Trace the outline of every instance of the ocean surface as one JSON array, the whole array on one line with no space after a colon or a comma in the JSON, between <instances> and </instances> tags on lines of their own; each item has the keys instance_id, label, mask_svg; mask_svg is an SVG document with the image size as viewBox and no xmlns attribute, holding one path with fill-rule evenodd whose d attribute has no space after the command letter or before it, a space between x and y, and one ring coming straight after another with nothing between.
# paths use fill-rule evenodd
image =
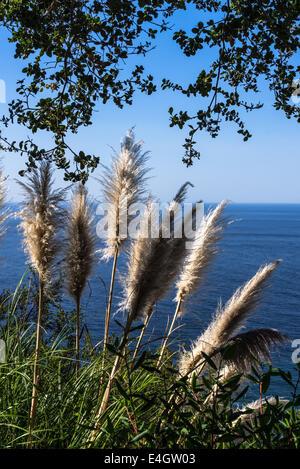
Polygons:
<instances>
[{"instance_id":1,"label":"ocean surface","mask_svg":"<svg viewBox=\"0 0 300 469\"><path fill-rule=\"evenodd\" d=\"M285 346L273 353L273 365L289 371L295 376L294 367L291 356L293 352L292 341L300 338L300 204L229 204L226 216L237 221L228 227L225 237L221 243L221 252L216 259L200 290L186 303L186 313L180 320L180 326L175 332L173 338L187 348L201 333L208 324L220 301L226 302L237 288L251 278L262 264L279 259L283 260L272 277L271 285L265 292L262 301L246 324L244 331L257 328L275 328L288 335L290 339ZM82 304L85 315L85 322L95 345L103 339L106 294L103 282L109 290L111 263L99 262L89 282ZM26 259L22 247L22 240L17 228L18 220L11 218L8 224L8 230L0 245L0 269L1 289L15 289L26 268ZM170 292L169 296L158 304L148 329L146 339L152 347L159 346L168 322L174 313L175 304L172 300L175 292ZM120 335L120 328L114 320L122 321L122 314L118 311L118 302L121 296L120 280L126 273L126 256L120 256L117 267L118 275L113 306L114 317L112 321L110 331ZM267 395L276 394L289 398L292 390L280 379L275 377ZM73 309L73 304L66 294L63 306ZM259 390L252 387L250 393L252 399L259 398ZM23 281L28 281L29 274Z\"/></svg>"}]
</instances>

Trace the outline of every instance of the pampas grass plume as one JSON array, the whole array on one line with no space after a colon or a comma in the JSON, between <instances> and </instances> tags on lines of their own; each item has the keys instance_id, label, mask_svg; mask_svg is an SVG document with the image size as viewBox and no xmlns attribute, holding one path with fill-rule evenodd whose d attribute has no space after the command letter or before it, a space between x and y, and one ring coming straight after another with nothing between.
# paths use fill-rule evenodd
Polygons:
<instances>
[{"instance_id":1,"label":"pampas grass plume","mask_svg":"<svg viewBox=\"0 0 300 469\"><path fill-rule=\"evenodd\" d=\"M23 242L25 250L29 257L29 261L39 274L40 281L46 284L49 279L50 271L53 266L55 258L62 246L58 233L63 223L63 213L59 205L64 201L65 194L65 190L53 190L53 172L49 161L43 161L38 169L33 169L31 173L27 177L27 183L18 180L18 182L25 192L26 199L22 210L16 214L22 220L19 226L23 233L24 240Z\"/></svg>"},{"instance_id":2,"label":"pampas grass plume","mask_svg":"<svg viewBox=\"0 0 300 469\"><path fill-rule=\"evenodd\" d=\"M103 165L104 173L100 181L103 188L104 200L108 213L108 232L105 240L106 246L102 251L103 259L108 260L114 256L116 251L122 249L126 240L126 236L122 233L122 229L127 228L131 218L128 214L128 209L135 203L142 201L142 197L145 191L146 174L149 170L145 166L148 159L148 152L142 152L143 141L135 141L133 129L131 129L126 135L121 145L121 150L119 154L115 153L113 157L111 166L109 167ZM127 226L120 226L124 224Z\"/></svg>"},{"instance_id":3,"label":"pampas grass plume","mask_svg":"<svg viewBox=\"0 0 300 469\"><path fill-rule=\"evenodd\" d=\"M237 289L237 290L224 307L219 307L214 318L209 326L194 344L191 351L183 354L181 357L179 364L180 373L185 375L193 371L199 362L203 361L203 357L202 352L209 356L214 351L228 343L235 333L239 331L247 318L254 310L261 298L261 294L267 286L269 278L281 261L277 261L261 267L253 277L243 286ZM257 340L255 343L257 349Z\"/></svg>"},{"instance_id":4,"label":"pampas grass plume","mask_svg":"<svg viewBox=\"0 0 300 469\"><path fill-rule=\"evenodd\" d=\"M67 242L66 253L67 279L68 293L72 296L76 302L81 296L96 260L96 243L97 239L94 228L94 218L91 204L88 199L87 190L81 182L73 193L71 210L68 215L67 234L66 240Z\"/></svg>"},{"instance_id":5,"label":"pampas grass plume","mask_svg":"<svg viewBox=\"0 0 300 469\"><path fill-rule=\"evenodd\" d=\"M227 201L225 200L220 203L214 210L205 215L198 229L191 249L186 258L182 272L177 283L177 291L176 300L177 302L182 301L189 295L193 293L199 286L202 281L205 274L213 259L218 252L217 243L221 239L226 224L223 218L224 211L227 205Z\"/></svg>"}]
</instances>

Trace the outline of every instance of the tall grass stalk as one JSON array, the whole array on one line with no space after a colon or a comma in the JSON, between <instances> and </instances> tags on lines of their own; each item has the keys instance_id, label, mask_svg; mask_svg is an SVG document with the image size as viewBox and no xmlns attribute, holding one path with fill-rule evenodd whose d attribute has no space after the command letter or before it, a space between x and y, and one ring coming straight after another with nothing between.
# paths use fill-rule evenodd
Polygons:
<instances>
[{"instance_id":1,"label":"tall grass stalk","mask_svg":"<svg viewBox=\"0 0 300 469\"><path fill-rule=\"evenodd\" d=\"M156 365L158 369L160 369L162 364L163 359L168 342L173 331L179 314L181 309L181 300L180 298L177 304L175 312L166 337L164 341L161 349L159 358Z\"/></svg>"},{"instance_id":2,"label":"tall grass stalk","mask_svg":"<svg viewBox=\"0 0 300 469\"><path fill-rule=\"evenodd\" d=\"M105 321L104 342L104 350L103 357L105 360L105 353L108 339L109 331L109 327L111 312L113 296L115 279L116 273L117 261L118 259L119 249L116 245L113 260L113 264L112 268L110 285L108 303L106 311Z\"/></svg>"},{"instance_id":3,"label":"tall grass stalk","mask_svg":"<svg viewBox=\"0 0 300 469\"><path fill-rule=\"evenodd\" d=\"M91 432L90 439L90 443L94 442L99 432L101 418L104 413L106 409L108 404L113 383L120 364L122 358L122 354L127 343L131 326L134 318L132 315L128 315L126 325L124 329L123 335L118 352L116 355L106 387L103 395L101 401L100 405L96 413L93 432Z\"/></svg>"},{"instance_id":4,"label":"tall grass stalk","mask_svg":"<svg viewBox=\"0 0 300 469\"><path fill-rule=\"evenodd\" d=\"M144 323L140 334L138 340L133 354L131 364L132 362L132 366L134 366L135 361L138 354L140 350L143 338L146 330L148 326L153 313L153 310L151 310L148 314L147 312L146 318Z\"/></svg>"},{"instance_id":5,"label":"tall grass stalk","mask_svg":"<svg viewBox=\"0 0 300 469\"><path fill-rule=\"evenodd\" d=\"M178 271L178 267L183 261L186 251L182 249L186 240L184 233L184 221L180 225L181 237L176 237L175 222L177 216L181 215L181 208L179 203L184 199L187 186L191 183L185 183L179 190L170 206L171 210L163 216L159 224L159 238L151 238L149 230L153 221L153 205L150 197L140 225L139 234L131 246L128 268L128 275L124 283L124 298L122 305L128 312L126 324L121 345L126 346L132 322L140 318L145 318L152 309L155 303L165 295L172 284ZM99 421L107 406L113 381L119 366L121 357L118 352L99 409L96 415L96 427L91 436L91 441L95 441L99 428ZM171 219L171 238L163 238L163 228ZM189 216L193 220L196 214L194 210L190 210Z\"/></svg>"},{"instance_id":6,"label":"tall grass stalk","mask_svg":"<svg viewBox=\"0 0 300 469\"><path fill-rule=\"evenodd\" d=\"M75 365L77 377L79 372L80 366L80 323L81 303L80 298L76 298L76 316L75 335L75 340L76 360L76 367Z\"/></svg>"},{"instance_id":7,"label":"tall grass stalk","mask_svg":"<svg viewBox=\"0 0 300 469\"><path fill-rule=\"evenodd\" d=\"M31 405L30 412L30 423L28 439L28 445L30 448L31 444L33 435L32 435L35 425L37 406L38 401L37 394L39 378L39 361L40 353L42 338L42 317L43 309L44 287L44 282L40 280L39 289L39 294L38 313L36 333L36 339L34 359L33 378L33 384Z\"/></svg>"},{"instance_id":8,"label":"tall grass stalk","mask_svg":"<svg viewBox=\"0 0 300 469\"><path fill-rule=\"evenodd\" d=\"M67 283L70 296L74 299L76 306L75 342L76 356L76 372L78 376L80 364L80 325L81 303L81 298L89 277L95 264L96 258L96 236L94 233L94 218L92 212L92 207L88 197L87 189L80 183L73 193L71 210L68 214L66 256L67 278Z\"/></svg>"},{"instance_id":9,"label":"tall grass stalk","mask_svg":"<svg viewBox=\"0 0 300 469\"><path fill-rule=\"evenodd\" d=\"M146 174L149 170L144 167L149 155L147 152L142 153L142 146L143 142L135 140L133 128L126 135L121 145L121 150L119 154L115 153L110 167L103 166L104 170L104 175L100 181L103 188L104 202L108 211L108 230L105 240L106 246L102 251L102 256L105 261L113 258L113 263L108 304L105 319L104 346L104 354L105 354L108 338L114 286L117 262L119 253L125 245L128 235L127 231L129 223L133 217L130 213L130 207L137 203L142 201L145 190Z\"/></svg>"},{"instance_id":10,"label":"tall grass stalk","mask_svg":"<svg viewBox=\"0 0 300 469\"><path fill-rule=\"evenodd\" d=\"M226 225L223 219L223 214L228 201L222 201L215 209L207 214L203 219L196 233L192 246L191 251L186 257L177 285L177 297L176 295L177 304L175 312L167 335L163 343L159 358L157 364L158 369L161 365L166 348L171 335L174 329L177 318L181 312L183 301L185 298L198 288L202 281L207 270L218 251L216 245L221 238Z\"/></svg>"},{"instance_id":11,"label":"tall grass stalk","mask_svg":"<svg viewBox=\"0 0 300 469\"><path fill-rule=\"evenodd\" d=\"M43 302L46 289L50 281L50 272L56 257L61 246L61 242L58 236L58 232L62 225L63 213L59 205L63 201L65 192L64 190L53 190L53 172L49 161L44 161L27 176L27 183L18 181L25 193L26 197L23 209L17 214L22 220L19 226L23 232L25 249L29 256L29 260L38 273L39 279L39 293L38 314L36 330L36 341L34 358L33 379L33 386L31 404L28 443L28 447L31 447L32 438L35 425L38 398L37 394L39 377L39 361L42 339Z\"/></svg>"},{"instance_id":12,"label":"tall grass stalk","mask_svg":"<svg viewBox=\"0 0 300 469\"><path fill-rule=\"evenodd\" d=\"M194 222L198 211L194 208L187 213L183 221L181 203L186 193L186 187L191 183L185 183L179 190L168 209L164 210L160 221L156 220L156 205L150 196L140 224L140 228L137 236L130 248L129 259L127 264L128 272L123 282L123 298L120 304L120 308L130 311L134 316L146 319L147 315L158 301L165 297L172 287L186 256L186 242L185 223ZM152 230L159 236L151 236ZM169 232L169 236L164 235Z\"/></svg>"}]
</instances>

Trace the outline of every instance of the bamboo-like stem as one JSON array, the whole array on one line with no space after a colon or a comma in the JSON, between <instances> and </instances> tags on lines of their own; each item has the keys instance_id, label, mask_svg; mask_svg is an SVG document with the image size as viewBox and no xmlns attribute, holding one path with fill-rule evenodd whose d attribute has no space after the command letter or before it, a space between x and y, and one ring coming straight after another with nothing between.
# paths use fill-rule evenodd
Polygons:
<instances>
[{"instance_id":1,"label":"bamboo-like stem","mask_svg":"<svg viewBox=\"0 0 300 469\"><path fill-rule=\"evenodd\" d=\"M114 286L116 269L118 254L119 251L117 245L115 248L113 265L112 270L110 288L109 295L109 299L106 313L105 322L104 346L103 351L103 357L105 356L106 348L108 340L109 326L111 311L112 302Z\"/></svg>"},{"instance_id":2,"label":"bamboo-like stem","mask_svg":"<svg viewBox=\"0 0 300 469\"><path fill-rule=\"evenodd\" d=\"M172 333L178 316L181 306L182 301L181 298L180 298L177 304L176 310L174 314L173 319L171 324L167 335L164 341L159 358L156 366L158 367L156 368L160 368L163 358L167 344Z\"/></svg>"},{"instance_id":3,"label":"bamboo-like stem","mask_svg":"<svg viewBox=\"0 0 300 469\"><path fill-rule=\"evenodd\" d=\"M132 318L129 317L126 324L123 335L123 338L120 344L119 352L116 356L115 360L108 382L104 393L102 398L101 403L96 415L96 420L95 427L91 434L90 443L91 443L95 440L99 430L99 421L102 415L105 411L108 403L111 390L114 379L119 367L121 356L121 351L123 347L128 339L130 329L132 322Z\"/></svg>"},{"instance_id":4,"label":"bamboo-like stem","mask_svg":"<svg viewBox=\"0 0 300 469\"><path fill-rule=\"evenodd\" d=\"M39 287L39 298L38 313L36 335L35 355L34 359L33 382L32 398L31 402L30 419L29 431L27 447L30 448L32 440L32 433L34 429L38 399L37 396L37 389L39 378L39 361L40 351L42 339L42 329L41 324L42 322L43 306L44 284L40 278Z\"/></svg>"},{"instance_id":5,"label":"bamboo-like stem","mask_svg":"<svg viewBox=\"0 0 300 469\"><path fill-rule=\"evenodd\" d=\"M133 367L136 357L140 349L142 340L143 340L144 334L147 328L152 315L152 309L147 315L145 322L142 329L136 346L132 359L132 367Z\"/></svg>"},{"instance_id":6,"label":"bamboo-like stem","mask_svg":"<svg viewBox=\"0 0 300 469\"><path fill-rule=\"evenodd\" d=\"M78 377L80 365L80 346L79 342L80 342L79 338L80 332L80 311L81 307L80 302L80 297L76 297L76 325L75 338L76 344L75 342L76 354L76 376Z\"/></svg>"}]
</instances>

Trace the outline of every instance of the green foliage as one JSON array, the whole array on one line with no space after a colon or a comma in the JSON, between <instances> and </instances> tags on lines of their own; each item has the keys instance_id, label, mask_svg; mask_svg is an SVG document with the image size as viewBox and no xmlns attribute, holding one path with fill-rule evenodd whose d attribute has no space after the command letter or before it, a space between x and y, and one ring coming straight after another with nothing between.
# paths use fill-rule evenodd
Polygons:
<instances>
[{"instance_id":1,"label":"green foliage","mask_svg":"<svg viewBox=\"0 0 300 469\"><path fill-rule=\"evenodd\" d=\"M15 292L8 290L3 291L0 295L0 321L4 324L14 325L17 330L23 331L28 328L30 328L37 318L38 305L39 283L38 276L35 270L28 266L28 270L23 276ZM75 310L71 311L64 310L61 305L63 289L63 278L61 274L51 282L51 290L45 298L44 305L44 313L43 324L47 332L44 337L45 343L53 343L62 332L66 335L66 349L72 349L75 342L75 338L72 329L72 324L75 319ZM66 331L66 324L68 328Z\"/></svg>"},{"instance_id":2,"label":"green foliage","mask_svg":"<svg viewBox=\"0 0 300 469\"><path fill-rule=\"evenodd\" d=\"M90 448L90 435L95 423L95 413L99 397L105 388L107 378L110 374L116 352L122 355L121 365L114 382L108 407L101 417L101 428L92 446L96 448L148 448L187 449L206 448L210 449L243 448L299 448L300 438L299 412L300 396L298 390L300 375L300 364L297 368L298 380L294 381L290 373L270 367L263 373L254 368L250 378L257 385L261 383L261 404L255 409L242 409L237 406L247 390L242 381L243 375L234 376L225 382L220 381L219 371L212 356L203 357L210 371L199 378L180 377L170 358L160 370L155 367L159 355L145 349L132 363L132 348L136 342L134 336L126 346L116 338L109 343L105 359L103 380L101 350L87 347L78 378L75 372L74 343L72 349L68 348L69 329L51 334L51 340L44 340L40 361L39 400L33 446L37 448ZM22 321L22 310L27 316L29 289L22 280L14 293L8 296L2 295L1 309L0 336L6 343L6 362L0 365L0 448L21 448L27 445L29 415L32 387L32 370L34 358L35 332L31 323ZM290 386L292 398L288 401L264 398L273 375L283 380ZM49 307L48 314L53 324L57 322L57 332L63 313L61 309L58 319ZM64 326L71 326L69 313L63 317ZM230 355L227 348L223 352L223 359Z\"/></svg>"},{"instance_id":3,"label":"green foliage","mask_svg":"<svg viewBox=\"0 0 300 469\"><path fill-rule=\"evenodd\" d=\"M274 108L284 112L287 118L293 117L300 121L300 108L289 100L295 89L293 83L300 69L295 63L295 55L299 50L299 0L252 1L248 0L221 1L181 0L97 1L72 0L67 2L55 0L34 1L28 0L9 1L1 0L0 5L0 24L8 30L10 42L15 45L15 58L25 61L17 90L19 97L9 104L9 115L1 117L4 126L16 122L34 133L44 130L53 134L55 144L50 148L42 148L32 139L10 142L1 134L2 150L18 152L27 155L27 169L35 167L37 161L46 158L53 160L64 172L66 180L86 181L90 171L94 171L99 161L99 156L86 154L83 150L75 151L67 142L68 133L77 133L81 127L91 125L95 104L100 100L103 104L111 100L119 108L132 103L136 89L150 95L159 88L154 76L145 72L143 66L137 64L130 70L124 66L128 58L148 54L158 34L171 28L172 15L180 10L190 10L197 18L197 22L190 32L181 29L172 31L174 41L186 56L194 56L205 48L211 52L211 62L206 69L198 70L196 79L185 85L173 82L166 76L160 84L161 88L200 98L201 108L193 115L186 110L169 109L170 125L188 129L188 135L183 146L185 150L183 161L189 166L200 154L196 147L196 133L206 130L213 137L218 136L223 121L233 122L246 142L251 135L240 112L262 108L263 103L246 100L245 94L259 93L262 80L266 81L269 88L274 95Z\"/></svg>"},{"instance_id":4,"label":"green foliage","mask_svg":"<svg viewBox=\"0 0 300 469\"><path fill-rule=\"evenodd\" d=\"M46 130L55 136L55 145L52 149L39 148L32 139L19 142L8 142L3 139L3 148L28 155L28 167L35 167L36 161L46 158L52 159L58 167L64 170L66 179L75 181L87 179L89 171L93 171L99 162L99 157L87 154L82 150L76 152L65 142L68 132L77 133L80 127L90 125L96 101L100 99L104 103L111 100L121 109L125 103L130 105L135 88L150 95L155 89L152 76L143 78L144 67L136 65L126 78L122 76L123 63L129 56L144 54L149 50L151 44L149 40L155 36L158 31L150 26L158 15L157 11L161 6L166 9L164 16L174 8L163 1L154 1L132 2L127 0L117 1L91 1L73 0L68 2L50 1L35 2L28 0L15 1L0 1L0 21L9 31L9 41L15 44L15 58L24 60L23 76L18 82L17 91L20 97L9 104L9 116L3 117L2 122L6 125L13 121L26 127L34 134L39 130ZM75 164L75 172L70 167L70 161L66 155L68 151ZM164 20L159 29L165 29Z\"/></svg>"}]
</instances>

